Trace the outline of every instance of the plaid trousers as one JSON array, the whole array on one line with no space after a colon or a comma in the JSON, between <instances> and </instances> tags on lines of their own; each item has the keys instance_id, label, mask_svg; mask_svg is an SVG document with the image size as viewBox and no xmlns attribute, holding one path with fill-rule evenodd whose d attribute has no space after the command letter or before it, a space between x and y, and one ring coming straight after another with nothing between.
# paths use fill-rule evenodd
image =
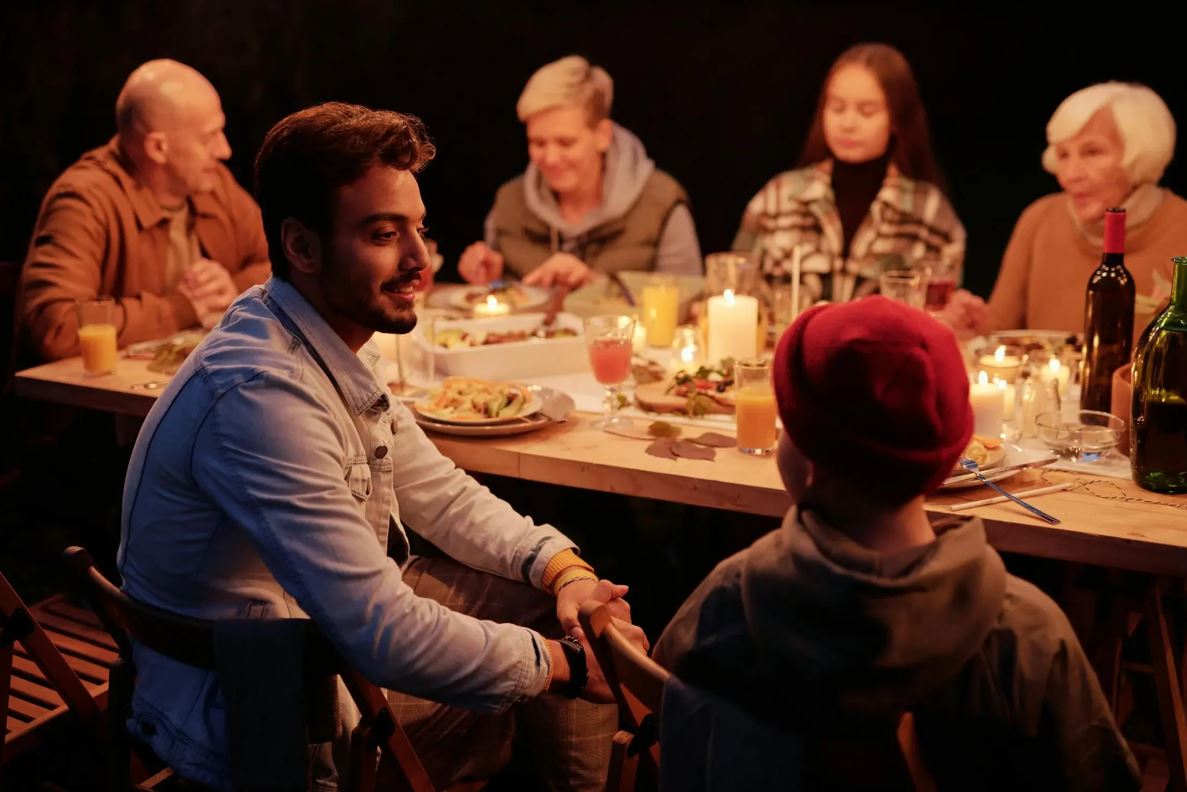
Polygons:
<instances>
[{"instance_id":1,"label":"plaid trousers","mask_svg":"<svg viewBox=\"0 0 1187 792\"><path fill-rule=\"evenodd\" d=\"M605 786L611 742L618 725L617 707L546 695L522 703L501 714L470 711L389 690L388 699L435 785L441 789L455 782L490 778L510 760L513 738L531 753L531 764L544 790L602 790ZM464 566L446 557L416 557L407 562L402 577L418 596L428 597L455 611L481 619L519 624L536 630L549 639L562 637L553 598L533 587Z\"/></svg>"}]
</instances>

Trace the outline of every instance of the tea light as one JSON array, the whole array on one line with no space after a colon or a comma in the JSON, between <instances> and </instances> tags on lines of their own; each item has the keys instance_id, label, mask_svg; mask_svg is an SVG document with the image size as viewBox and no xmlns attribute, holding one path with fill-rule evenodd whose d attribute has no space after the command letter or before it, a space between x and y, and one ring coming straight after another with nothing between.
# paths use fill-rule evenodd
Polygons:
<instances>
[{"instance_id":1,"label":"tea light","mask_svg":"<svg viewBox=\"0 0 1187 792\"><path fill-rule=\"evenodd\" d=\"M473 314L477 317L493 317L507 315L511 312L511 308L509 304L500 300L494 295L488 295L485 301L476 303L473 308Z\"/></svg>"},{"instance_id":2,"label":"tea light","mask_svg":"<svg viewBox=\"0 0 1187 792\"><path fill-rule=\"evenodd\" d=\"M974 415L974 433L990 437L999 437L1003 430L1005 394L997 384L990 382L988 374L984 371L979 371L977 382L970 384L970 401Z\"/></svg>"},{"instance_id":3,"label":"tea light","mask_svg":"<svg viewBox=\"0 0 1187 792\"><path fill-rule=\"evenodd\" d=\"M672 356L669 366L671 372L682 370L694 370L700 362L701 354L701 348L698 337L698 327L686 326L677 327L672 345Z\"/></svg>"},{"instance_id":4,"label":"tea light","mask_svg":"<svg viewBox=\"0 0 1187 792\"><path fill-rule=\"evenodd\" d=\"M1044 381L1048 382L1053 381L1058 384L1058 389L1060 397L1066 397L1067 393L1068 384L1070 377L1070 369L1062 364L1058 358L1052 358L1043 372Z\"/></svg>"},{"instance_id":5,"label":"tea light","mask_svg":"<svg viewBox=\"0 0 1187 792\"><path fill-rule=\"evenodd\" d=\"M732 290L726 289L722 295L708 298L708 358L714 365L726 358L737 360L754 358L757 354L757 340L758 304L756 298L744 295L735 295Z\"/></svg>"},{"instance_id":6,"label":"tea light","mask_svg":"<svg viewBox=\"0 0 1187 792\"><path fill-rule=\"evenodd\" d=\"M1008 382L1013 382L1019 373L1022 362L1021 357L1009 354L1006 346L1000 344L992 355L984 355L979 358L979 366L995 379L1002 379Z\"/></svg>"}]
</instances>

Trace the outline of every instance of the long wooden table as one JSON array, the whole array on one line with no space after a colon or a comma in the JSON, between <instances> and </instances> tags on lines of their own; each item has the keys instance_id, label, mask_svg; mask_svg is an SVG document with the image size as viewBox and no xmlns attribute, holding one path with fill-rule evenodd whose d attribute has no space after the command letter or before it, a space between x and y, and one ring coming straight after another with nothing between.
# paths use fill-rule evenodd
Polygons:
<instances>
[{"instance_id":1,"label":"long wooden table","mask_svg":"<svg viewBox=\"0 0 1187 792\"><path fill-rule=\"evenodd\" d=\"M661 459L644 454L644 441L609 435L589 427L595 417L577 412L567 422L517 437L473 439L431 435L442 452L468 471L776 517L791 505L772 459L751 457L729 449L719 449L715 461ZM1187 496L1163 496L1147 492L1125 479L1095 479L1074 473L1025 471L1004 482L1013 490L1033 486L1039 477L1052 482L1071 481L1074 489L1042 497L1042 508L1064 520L1060 526L1050 526L1009 502L968 511L984 519L992 543L1001 550L1167 576L1187 577ZM148 371L146 361L123 359L114 375L86 377L78 359L68 359L19 372L14 380L17 393L27 398L136 416L145 416L170 377ZM953 503L987 497L988 489L978 487L938 495L928 501L928 510L944 514Z\"/></svg>"},{"instance_id":2,"label":"long wooden table","mask_svg":"<svg viewBox=\"0 0 1187 792\"><path fill-rule=\"evenodd\" d=\"M478 439L431 435L442 452L465 470L547 483L777 517L791 505L772 459L746 456L731 449L718 449L716 461L659 459L645 454L646 442L607 434L592 428L593 416L576 412L568 421L522 436ZM1058 526L1047 525L1011 503L965 511L983 518L991 544L1001 550L1180 579L1187 575L1187 496L1161 496L1143 491L1129 480L1107 479L1054 471L1024 471L1004 483L1012 489L1026 488L1041 478L1046 482L1070 481L1074 489L1045 496L1041 506L1064 521ZM18 394L27 398L139 417L147 414L169 377L148 371L146 361L122 359L115 374L87 378L77 357L18 372L14 382ZM1187 724L1179 678L1178 651L1170 637L1155 579L1151 579L1150 592L1141 608L1146 618L1170 779L1174 788L1187 789ZM1111 656L1096 662L1112 705L1117 706L1117 683L1123 629L1110 638ZM935 496L926 503L928 511L948 514L950 504L984 498L988 488L977 487Z\"/></svg>"}]
</instances>

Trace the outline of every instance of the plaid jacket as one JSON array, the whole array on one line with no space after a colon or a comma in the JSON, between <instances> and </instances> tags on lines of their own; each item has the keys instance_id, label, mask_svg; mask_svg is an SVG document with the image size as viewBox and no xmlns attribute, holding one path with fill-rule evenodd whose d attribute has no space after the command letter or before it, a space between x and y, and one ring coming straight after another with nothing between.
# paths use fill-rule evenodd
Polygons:
<instances>
[{"instance_id":1,"label":"plaid jacket","mask_svg":"<svg viewBox=\"0 0 1187 792\"><path fill-rule=\"evenodd\" d=\"M801 247L801 278L806 300L846 301L875 292L885 256L902 256L890 268L922 266L942 262L951 264L959 281L965 250L966 233L952 207L939 188L931 184L906 178L891 164L881 188L852 239L848 259L842 258L843 238L841 223L831 185L832 162L827 160L812 166L782 173L771 179L747 206L733 249L755 252L765 273L771 280L790 273L793 249Z\"/></svg>"}]
</instances>

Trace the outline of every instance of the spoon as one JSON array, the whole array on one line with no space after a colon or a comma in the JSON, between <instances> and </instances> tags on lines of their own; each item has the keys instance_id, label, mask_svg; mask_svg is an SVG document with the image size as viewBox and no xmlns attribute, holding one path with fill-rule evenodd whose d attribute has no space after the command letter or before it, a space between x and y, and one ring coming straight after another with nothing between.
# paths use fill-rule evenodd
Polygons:
<instances>
[{"instance_id":1,"label":"spoon","mask_svg":"<svg viewBox=\"0 0 1187 792\"><path fill-rule=\"evenodd\" d=\"M972 473L985 484L1007 498L1022 506L1040 518L1053 525L1057 525L1061 523L1059 519L1054 517L1008 492L993 482L988 480L981 472L977 463L973 459L965 458L960 461L961 466Z\"/></svg>"}]
</instances>

